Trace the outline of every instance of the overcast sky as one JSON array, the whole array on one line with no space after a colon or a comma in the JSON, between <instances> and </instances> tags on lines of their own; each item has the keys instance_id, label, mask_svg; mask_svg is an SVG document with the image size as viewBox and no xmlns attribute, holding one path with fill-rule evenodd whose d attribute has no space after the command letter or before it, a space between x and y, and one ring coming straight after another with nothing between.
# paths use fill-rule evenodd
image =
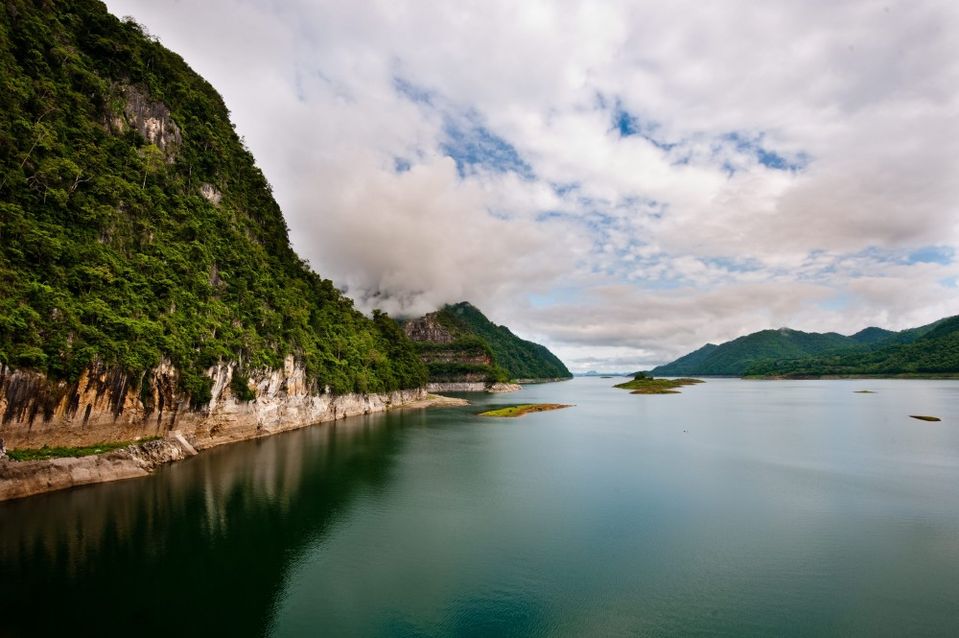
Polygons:
<instances>
[{"instance_id":1,"label":"overcast sky","mask_svg":"<svg viewBox=\"0 0 959 638\"><path fill-rule=\"evenodd\" d=\"M112 13L132 16L218 88L284 210L296 250L367 310L377 306L395 315L423 314L444 303L469 299L495 321L553 349L573 370L636 370L663 362L703 345L771 327L851 333L871 324L898 330L959 312L959 4L951 0L898 2L771 1L452 2L269 0L108 0Z\"/></svg>"}]
</instances>

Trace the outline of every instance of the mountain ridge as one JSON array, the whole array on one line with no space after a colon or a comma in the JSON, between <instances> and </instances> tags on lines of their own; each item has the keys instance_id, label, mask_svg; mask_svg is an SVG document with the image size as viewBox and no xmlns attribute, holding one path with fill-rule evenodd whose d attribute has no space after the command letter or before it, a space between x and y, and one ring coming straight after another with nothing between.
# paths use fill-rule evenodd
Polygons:
<instances>
[{"instance_id":1,"label":"mountain ridge","mask_svg":"<svg viewBox=\"0 0 959 638\"><path fill-rule=\"evenodd\" d=\"M959 372L959 352L952 351L952 340L958 337L959 317L947 317L925 325L900 331L893 331L871 326L848 336L835 333L808 333L786 328L758 331L709 348L710 344L652 370L652 374L663 376L699 375L736 376L818 376L823 375L948 373Z\"/></svg>"}]
</instances>

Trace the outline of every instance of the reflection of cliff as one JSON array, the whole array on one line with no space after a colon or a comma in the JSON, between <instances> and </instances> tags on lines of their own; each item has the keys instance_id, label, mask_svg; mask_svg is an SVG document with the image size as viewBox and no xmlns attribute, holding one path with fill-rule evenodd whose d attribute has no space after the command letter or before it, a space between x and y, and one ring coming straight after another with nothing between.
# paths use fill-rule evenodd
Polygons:
<instances>
[{"instance_id":1,"label":"reflection of cliff","mask_svg":"<svg viewBox=\"0 0 959 638\"><path fill-rule=\"evenodd\" d=\"M8 611L0 625L0 635L61 635L84 628L98 635L169 635L188 628L190 634L235 636L264 634L287 569L305 543L318 539L361 486L384 484L389 478L392 460L402 442L401 428L422 418L421 411L365 417L212 450L141 481L116 483L0 505L0 598Z\"/></svg>"}]
</instances>

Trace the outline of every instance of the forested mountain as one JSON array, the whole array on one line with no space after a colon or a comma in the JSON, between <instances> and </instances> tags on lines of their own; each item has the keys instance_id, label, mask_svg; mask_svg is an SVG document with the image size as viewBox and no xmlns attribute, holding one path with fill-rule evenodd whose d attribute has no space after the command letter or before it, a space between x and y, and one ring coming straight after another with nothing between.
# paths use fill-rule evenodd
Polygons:
<instances>
[{"instance_id":1,"label":"forested mountain","mask_svg":"<svg viewBox=\"0 0 959 638\"><path fill-rule=\"evenodd\" d=\"M404 329L416 342L417 348L427 363L432 381L454 381L471 375L478 378L482 377L490 381L503 381L511 379L545 379L568 378L572 376L564 364L544 346L517 337L507 327L494 324L476 308L467 302L461 302L454 305L447 305L438 311L404 324Z\"/></svg>"},{"instance_id":2,"label":"forested mountain","mask_svg":"<svg viewBox=\"0 0 959 638\"><path fill-rule=\"evenodd\" d=\"M799 376L885 374L926 374L959 373L959 316L937 322L930 330L928 326L907 332L908 334L895 333L876 347L864 351L860 349L849 349L826 355L793 360L759 362L746 371L751 375L786 375Z\"/></svg>"},{"instance_id":3,"label":"forested mountain","mask_svg":"<svg viewBox=\"0 0 959 638\"><path fill-rule=\"evenodd\" d=\"M795 358L819 353L847 346L852 342L850 338L836 333L809 333L783 328L776 330L766 330L750 334L712 348L705 352L701 349L672 363L655 368L652 373L660 376L705 375L742 375L755 363L761 360ZM702 353L688 361L683 360L698 353Z\"/></svg>"},{"instance_id":4,"label":"forested mountain","mask_svg":"<svg viewBox=\"0 0 959 638\"><path fill-rule=\"evenodd\" d=\"M117 367L135 376L168 359L180 370L180 385L200 403L210 390L204 369L220 360L239 361L241 371L282 367L285 356L294 355L317 385L338 392L370 392L421 386L427 372L400 329L386 315L363 316L330 282L317 275L291 249L285 222L267 181L235 131L220 95L177 56L146 35L139 25L115 18L96 0L61 1L7 0L0 12L0 262L0 364L43 372L54 378L74 379L92 365Z\"/></svg>"},{"instance_id":5,"label":"forested mountain","mask_svg":"<svg viewBox=\"0 0 959 638\"><path fill-rule=\"evenodd\" d=\"M655 368L652 373L664 376L695 375L786 375L807 376L830 375L951 373L959 371L959 317L951 317L924 326L896 332L871 326L849 337L833 333L807 333L786 329L760 331L717 346L708 345L669 364Z\"/></svg>"},{"instance_id":6,"label":"forested mountain","mask_svg":"<svg viewBox=\"0 0 959 638\"><path fill-rule=\"evenodd\" d=\"M668 364L656 368L652 371L657 374L661 374L669 376L680 376L688 374L695 374L700 373L695 371L703 369L704 363L709 358L710 354L720 346L708 342L707 344L696 350Z\"/></svg>"}]
</instances>

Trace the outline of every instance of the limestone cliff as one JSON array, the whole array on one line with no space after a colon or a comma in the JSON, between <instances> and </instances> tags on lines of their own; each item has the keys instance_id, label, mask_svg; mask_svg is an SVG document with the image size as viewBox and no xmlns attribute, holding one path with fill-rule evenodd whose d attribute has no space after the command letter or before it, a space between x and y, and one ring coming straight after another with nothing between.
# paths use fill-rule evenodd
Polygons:
<instances>
[{"instance_id":1,"label":"limestone cliff","mask_svg":"<svg viewBox=\"0 0 959 638\"><path fill-rule=\"evenodd\" d=\"M447 321L440 311L403 323L403 331L414 343L420 358L426 365L429 372L428 389L433 392L457 391L462 392L487 391L496 383L505 381L509 378L504 371L496 367L492 353L487 344L471 335L465 334Z\"/></svg>"},{"instance_id":2,"label":"limestone cliff","mask_svg":"<svg viewBox=\"0 0 959 638\"><path fill-rule=\"evenodd\" d=\"M418 342L427 342L447 344L453 343L456 339L448 327L444 326L439 319L439 313L434 312L419 318L409 320L403 324L404 331L411 340Z\"/></svg>"},{"instance_id":3,"label":"limestone cliff","mask_svg":"<svg viewBox=\"0 0 959 638\"><path fill-rule=\"evenodd\" d=\"M490 388L499 382L500 391L511 386L502 382L521 378L527 381L563 380L571 377L567 368L544 346L518 338L507 327L494 325L478 309L466 302L461 302L404 323L403 328L407 336L415 342L417 352L429 371L430 388L434 391L477 391Z\"/></svg>"},{"instance_id":4,"label":"limestone cliff","mask_svg":"<svg viewBox=\"0 0 959 638\"><path fill-rule=\"evenodd\" d=\"M189 66L130 19L118 20L100 1L44 2L9 0L0 5L0 288L0 362L5 390L0 438L42 444L106 434L129 435L130 422L168 428L169 422L223 414L226 394L213 386L225 375L259 380L287 374L283 359L293 354L309 391L328 403L333 395L384 395L425 385L426 369L396 323L381 313L366 317L330 282L311 269L292 249L283 215L263 174L235 130L220 94ZM261 414L268 395L261 393L247 410ZM190 410L186 396L209 410Z\"/></svg>"},{"instance_id":5,"label":"limestone cliff","mask_svg":"<svg viewBox=\"0 0 959 638\"><path fill-rule=\"evenodd\" d=\"M21 371L0 365L0 436L10 449L49 446L82 446L107 441L131 441L178 431L197 449L293 429L320 422L375 412L423 398L425 389L400 390L377 394L352 393L336 395L310 381L304 368L290 355L282 369L260 371L248 377L248 388L254 398L246 402L236 396L234 378L236 364L231 362L213 366L206 371L212 382L211 400L202 406L191 406L188 396L178 390L178 371L168 360L139 379L133 379L118 370L93 367L83 373L77 382L53 381L36 372Z\"/></svg>"}]
</instances>

